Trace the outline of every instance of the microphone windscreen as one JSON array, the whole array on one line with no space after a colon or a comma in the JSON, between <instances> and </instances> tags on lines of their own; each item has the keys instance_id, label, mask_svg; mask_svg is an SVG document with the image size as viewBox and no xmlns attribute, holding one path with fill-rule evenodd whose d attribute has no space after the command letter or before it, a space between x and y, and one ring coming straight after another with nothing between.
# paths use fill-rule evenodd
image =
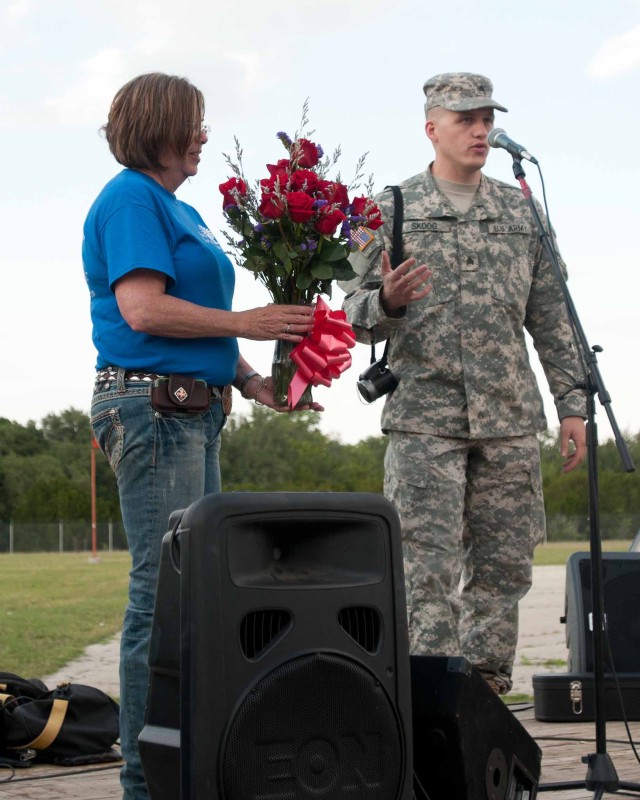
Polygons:
<instances>
[{"instance_id":1,"label":"microphone windscreen","mask_svg":"<svg viewBox=\"0 0 640 800\"><path fill-rule=\"evenodd\" d=\"M493 128L490 132L488 136L488 142L490 146L495 148L500 146L498 140L500 135L506 135L506 131L501 128Z\"/></svg>"}]
</instances>

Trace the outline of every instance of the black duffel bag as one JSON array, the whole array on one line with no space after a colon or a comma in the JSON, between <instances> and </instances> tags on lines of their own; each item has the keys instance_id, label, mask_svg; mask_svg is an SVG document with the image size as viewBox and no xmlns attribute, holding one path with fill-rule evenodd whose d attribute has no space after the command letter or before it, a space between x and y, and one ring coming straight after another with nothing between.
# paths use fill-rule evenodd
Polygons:
<instances>
[{"instance_id":1,"label":"black duffel bag","mask_svg":"<svg viewBox=\"0 0 640 800\"><path fill-rule=\"evenodd\" d=\"M111 749L119 737L119 706L113 699L97 688L73 683L61 683L51 691L38 679L26 680L11 673L0 673L0 753L10 758L23 751L35 751L37 760L63 764L90 763L120 757Z\"/></svg>"}]
</instances>

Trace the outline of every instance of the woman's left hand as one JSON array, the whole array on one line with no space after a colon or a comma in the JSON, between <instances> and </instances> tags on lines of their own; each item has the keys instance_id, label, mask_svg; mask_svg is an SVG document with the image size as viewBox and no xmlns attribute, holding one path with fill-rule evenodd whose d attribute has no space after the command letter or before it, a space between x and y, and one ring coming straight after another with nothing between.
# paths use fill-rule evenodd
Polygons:
<instances>
[{"instance_id":1,"label":"woman's left hand","mask_svg":"<svg viewBox=\"0 0 640 800\"><path fill-rule=\"evenodd\" d=\"M293 410L286 405L276 405L274 401L273 382L271 377L261 378L257 376L251 379L251 381L246 391L246 396L260 405L266 406L279 413L295 411L311 410L320 412L325 410L323 406L315 402L309 404L296 406Z\"/></svg>"}]
</instances>

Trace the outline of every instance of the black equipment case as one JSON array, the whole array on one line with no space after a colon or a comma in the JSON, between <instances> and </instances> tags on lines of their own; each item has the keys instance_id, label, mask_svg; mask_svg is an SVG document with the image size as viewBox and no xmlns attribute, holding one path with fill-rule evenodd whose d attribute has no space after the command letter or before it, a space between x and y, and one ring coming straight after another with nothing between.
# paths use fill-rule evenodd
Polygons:
<instances>
[{"instance_id":1,"label":"black equipment case","mask_svg":"<svg viewBox=\"0 0 640 800\"><path fill-rule=\"evenodd\" d=\"M538 674L533 676L534 710L535 718L540 721L581 722L594 721L594 673L565 673L563 674ZM605 711L607 720L624 720L640 720L640 673L619 673L616 680L613 674L607 673L604 678L605 688Z\"/></svg>"}]
</instances>

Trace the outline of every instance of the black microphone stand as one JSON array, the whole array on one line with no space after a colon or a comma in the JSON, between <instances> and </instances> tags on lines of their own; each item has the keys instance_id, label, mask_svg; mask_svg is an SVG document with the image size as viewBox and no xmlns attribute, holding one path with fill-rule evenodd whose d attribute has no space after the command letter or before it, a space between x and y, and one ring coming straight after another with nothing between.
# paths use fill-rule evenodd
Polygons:
<instances>
[{"instance_id":1,"label":"black microphone stand","mask_svg":"<svg viewBox=\"0 0 640 800\"><path fill-rule=\"evenodd\" d=\"M614 434L617 449L626 472L633 472L635 467L611 409L611 400L598 369L596 354L603 349L597 345L590 347L579 320L556 254L525 179L520 157L513 156L513 172L521 187L538 228L541 242L547 256L552 264L562 291L570 322L581 350L585 367L585 383L577 388L585 389L587 400L587 447L589 487L590 554L593 642L594 684L594 712L596 739L596 752L583 757L582 761L587 764L587 774L584 781L541 784L537 791L552 791L576 788L585 788L594 792L593 800L600 800L605 793L615 793L622 789L640 793L640 784L620 781L607 750L604 672L604 642L606 620L604 612L604 601L602 571L602 554L599 519L597 441L597 427L595 421L595 394L605 409Z\"/></svg>"}]
</instances>

